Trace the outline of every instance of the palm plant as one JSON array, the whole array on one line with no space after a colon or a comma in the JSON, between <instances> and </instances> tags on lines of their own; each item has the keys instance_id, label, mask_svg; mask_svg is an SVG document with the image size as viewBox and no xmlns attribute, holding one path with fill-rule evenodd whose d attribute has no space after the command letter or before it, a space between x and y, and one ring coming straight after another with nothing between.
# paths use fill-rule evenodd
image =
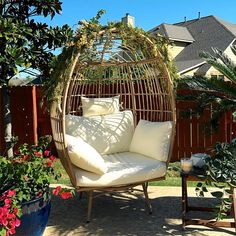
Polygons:
<instances>
[{"instance_id":1,"label":"palm plant","mask_svg":"<svg viewBox=\"0 0 236 236\"><path fill-rule=\"evenodd\" d=\"M211 65L226 77L226 80L215 78L200 77L182 78L178 83L178 88L186 88L192 91L197 90L201 93L192 93L184 98L195 100L198 104L198 108L195 112L203 111L205 107L211 105L213 114L211 125L216 126L221 115L227 111L231 111L236 115L236 65L225 53L218 49L213 49L213 54L203 52L199 55L205 59L207 63ZM212 195L220 200L219 210L216 218L221 219L226 216L232 205L232 198L233 190L236 186L235 178L236 176L235 172L236 166L236 140L234 139L230 144L226 143L217 143L210 158L205 161L205 173L206 177L205 184L201 183L197 183L196 191L200 196L204 196L204 192L207 192L206 186L211 186L218 187L220 191L211 192ZM231 48L234 55L236 56L236 46L232 46Z\"/></svg>"},{"instance_id":2,"label":"palm plant","mask_svg":"<svg viewBox=\"0 0 236 236\"><path fill-rule=\"evenodd\" d=\"M196 93L191 93L185 97L181 95L181 99L188 99L196 100L198 103L197 110L194 112L201 113L204 109L204 108L214 103L212 110L213 114L211 124L215 128L217 127L218 121L221 115L228 111L236 111L236 64L225 53L218 49L214 48L212 54L205 52L201 52L200 56L206 60L206 62L212 66L226 77L227 79L226 81L218 78L210 78L197 76L191 77L181 78L177 83L178 89L187 89L191 91L201 91L196 96ZM236 57L236 46L232 46L231 49ZM235 113L232 114L236 115Z\"/></svg>"}]
</instances>

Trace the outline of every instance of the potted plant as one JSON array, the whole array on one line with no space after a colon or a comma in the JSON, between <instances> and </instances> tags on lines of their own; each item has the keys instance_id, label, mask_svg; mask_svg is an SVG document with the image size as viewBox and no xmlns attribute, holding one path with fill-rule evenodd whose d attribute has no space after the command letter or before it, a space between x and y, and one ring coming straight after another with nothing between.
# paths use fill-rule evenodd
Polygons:
<instances>
[{"instance_id":1,"label":"potted plant","mask_svg":"<svg viewBox=\"0 0 236 236\"><path fill-rule=\"evenodd\" d=\"M208 192L207 186L208 187L212 186L218 189L210 192L212 196L218 199L220 203L218 209L216 218L219 220L224 218L228 214L231 209L233 201L233 188L236 188L236 139L233 139L231 143L222 143L218 142L213 150L213 154L205 159L204 174L206 177L205 183L199 182L196 188L198 195L203 196L205 192Z\"/></svg>"},{"instance_id":2,"label":"potted plant","mask_svg":"<svg viewBox=\"0 0 236 236\"><path fill-rule=\"evenodd\" d=\"M37 145L29 146L27 143L20 146L12 158L0 156L0 235L3 236L13 234L25 236L27 235L34 236L42 235L47 223L50 211L51 204L50 203L50 193L49 184L53 177L57 181L61 175L53 168L53 163L56 159L47 148L51 140L50 136L40 137ZM68 198L73 195L71 191L67 192L59 187L53 191L56 195L60 194L62 198Z\"/></svg>"}]
</instances>

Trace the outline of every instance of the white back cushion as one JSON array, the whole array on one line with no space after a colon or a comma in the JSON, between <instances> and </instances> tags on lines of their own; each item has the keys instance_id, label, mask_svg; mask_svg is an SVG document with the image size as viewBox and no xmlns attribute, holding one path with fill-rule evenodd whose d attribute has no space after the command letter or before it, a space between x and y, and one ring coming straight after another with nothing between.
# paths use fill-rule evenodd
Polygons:
<instances>
[{"instance_id":1,"label":"white back cushion","mask_svg":"<svg viewBox=\"0 0 236 236\"><path fill-rule=\"evenodd\" d=\"M104 160L98 152L90 145L82 140L81 138L77 137L77 138L70 135L66 135L66 139L68 150L68 152L71 162L76 166L87 171L101 175L105 174L107 171L107 167L104 161Z\"/></svg>"},{"instance_id":2,"label":"white back cushion","mask_svg":"<svg viewBox=\"0 0 236 236\"><path fill-rule=\"evenodd\" d=\"M105 115L114 113L119 112L119 96L113 96L115 97L103 98L93 98L81 97L82 107L83 112L83 116L86 117L101 115Z\"/></svg>"},{"instance_id":3,"label":"white back cushion","mask_svg":"<svg viewBox=\"0 0 236 236\"><path fill-rule=\"evenodd\" d=\"M66 133L76 137L80 137L86 142L92 146L101 154L110 154L118 152L123 152L128 151L132 138L134 130L133 115L131 111L127 110L125 111L116 113L103 116L81 117L80 116L66 115L65 120Z\"/></svg>"},{"instance_id":4,"label":"white back cushion","mask_svg":"<svg viewBox=\"0 0 236 236\"><path fill-rule=\"evenodd\" d=\"M172 123L171 121L161 122L152 122L144 120L140 120L135 130L129 150L131 152L139 153L140 154L156 159L160 161L167 161L169 150L170 144L170 140L172 129Z\"/></svg>"}]
</instances>

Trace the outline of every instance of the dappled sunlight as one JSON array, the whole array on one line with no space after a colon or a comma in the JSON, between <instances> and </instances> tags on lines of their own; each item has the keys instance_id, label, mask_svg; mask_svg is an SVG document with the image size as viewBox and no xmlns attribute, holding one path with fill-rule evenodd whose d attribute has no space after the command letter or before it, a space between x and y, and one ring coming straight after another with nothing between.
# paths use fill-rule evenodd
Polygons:
<instances>
[{"instance_id":1,"label":"dappled sunlight","mask_svg":"<svg viewBox=\"0 0 236 236\"><path fill-rule=\"evenodd\" d=\"M213 229L197 226L188 226L183 234L181 223L181 189L178 187L150 187L150 196L153 209L153 214L149 215L146 210L145 200L141 191L131 191L128 193L115 193L103 195L94 200L92 215L92 219L90 223L86 225L87 198L85 193L81 200L77 197L64 201L60 200L59 198L53 197L52 211L46 231L44 236L58 236L87 235L152 235L161 236L166 235L207 236L211 235L218 236L235 234L234 229ZM199 204L201 199L195 197L191 197L189 201ZM207 198L203 201L205 205L209 203L213 200ZM193 191L190 192L192 196Z\"/></svg>"}]
</instances>

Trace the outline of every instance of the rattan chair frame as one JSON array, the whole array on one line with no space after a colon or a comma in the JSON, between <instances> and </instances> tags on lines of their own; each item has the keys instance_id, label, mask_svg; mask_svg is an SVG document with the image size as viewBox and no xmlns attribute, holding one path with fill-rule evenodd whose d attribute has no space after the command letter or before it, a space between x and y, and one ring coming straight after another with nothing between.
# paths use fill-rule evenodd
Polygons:
<instances>
[{"instance_id":1,"label":"rattan chair frame","mask_svg":"<svg viewBox=\"0 0 236 236\"><path fill-rule=\"evenodd\" d=\"M138 185L142 185L149 211L151 212L151 207L147 192L148 182L165 179L165 177L117 186L85 187L77 186L73 166L68 155L67 144L65 138L65 114L82 115L82 110L80 96L97 97L120 95L122 105L122 109L130 109L133 111L135 124L136 126L140 118L152 121L173 121L173 126L167 163L167 167L171 157L174 141L176 121L176 117L175 96L172 82L165 63L160 53L151 40L146 36L142 34L143 40L149 43L151 50L155 49L155 57L146 58L141 60L125 61L105 61L105 55L106 47L103 48L101 59L100 61L87 61L85 67L95 71L99 69L105 71L106 75L99 78L96 82L92 82L86 79L86 72L82 71L80 61L81 54L79 51L73 62L68 80L61 95L61 100L53 102L51 106L51 122L53 137L58 154L63 165L70 178L71 182L78 192L88 192L89 199L88 214L87 221L89 221L91 212L93 191L118 191L132 188ZM113 67L117 68L119 76L110 78L109 71ZM114 38L118 36L114 33ZM122 77L125 73L126 77ZM116 81L111 83L110 81Z\"/></svg>"}]
</instances>

